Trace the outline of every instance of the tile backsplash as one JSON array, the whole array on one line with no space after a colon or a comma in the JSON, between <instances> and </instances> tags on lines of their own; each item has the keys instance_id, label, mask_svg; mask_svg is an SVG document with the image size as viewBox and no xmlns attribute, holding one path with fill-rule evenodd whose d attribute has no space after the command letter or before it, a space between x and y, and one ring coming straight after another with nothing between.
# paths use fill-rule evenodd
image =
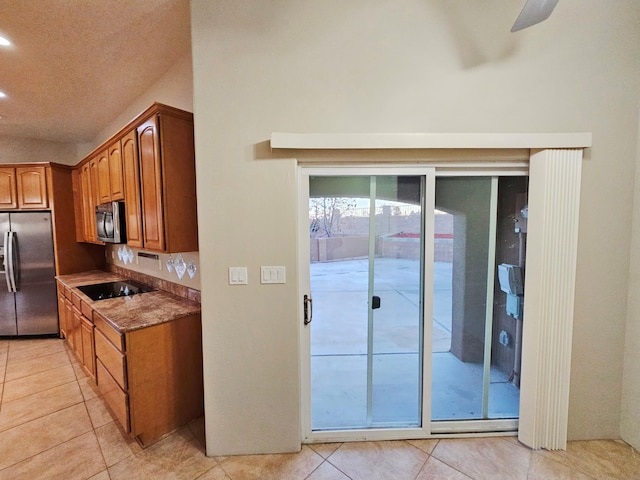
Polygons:
<instances>
[{"instance_id":1,"label":"tile backsplash","mask_svg":"<svg viewBox=\"0 0 640 480\"><path fill-rule=\"evenodd\" d=\"M159 254L136 249L127 248L128 255L123 255L124 249L122 245L106 245L106 265L108 270L147 284L193 301L200 302L199 252L186 252L181 254L184 260L185 264L189 265L190 274L186 273L179 279L175 268L171 268L171 261L167 267L167 260L175 260L178 255Z\"/></svg>"}]
</instances>

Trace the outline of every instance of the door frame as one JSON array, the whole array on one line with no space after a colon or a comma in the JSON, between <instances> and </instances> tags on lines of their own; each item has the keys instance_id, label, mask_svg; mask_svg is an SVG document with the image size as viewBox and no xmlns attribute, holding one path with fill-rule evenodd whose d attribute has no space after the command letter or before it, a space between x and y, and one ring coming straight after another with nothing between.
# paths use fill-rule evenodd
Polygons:
<instances>
[{"instance_id":1,"label":"door frame","mask_svg":"<svg viewBox=\"0 0 640 480\"><path fill-rule=\"evenodd\" d=\"M425 385L429 385L430 394L432 360L431 355L426 353L426 346L431 346L432 332L432 322L424 322L422 343L423 347L421 407L421 426L413 428L371 428L323 431L313 431L311 424L311 361L310 328L303 323L304 314L303 295L310 295L310 257L308 220L309 176L425 176L425 193L435 189L435 168L431 166L424 166L391 164L385 165L342 166L338 165L316 166L298 165L298 266L299 278L298 287L300 359L301 413L302 443L337 441L387 440L413 438L427 438L431 436L431 394L425 395ZM432 318L433 306L433 272L434 242L425 241L423 255L424 266L423 271L423 318ZM434 225L435 195L425 194L424 215L424 238L431 238L429 232L433 233Z\"/></svg>"}]
</instances>

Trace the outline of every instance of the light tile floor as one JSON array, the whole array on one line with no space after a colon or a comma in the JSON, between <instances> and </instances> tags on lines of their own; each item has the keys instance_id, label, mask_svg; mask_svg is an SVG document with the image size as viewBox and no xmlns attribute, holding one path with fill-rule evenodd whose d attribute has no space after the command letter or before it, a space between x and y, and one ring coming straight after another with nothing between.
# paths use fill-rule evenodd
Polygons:
<instances>
[{"instance_id":1,"label":"light tile floor","mask_svg":"<svg viewBox=\"0 0 640 480\"><path fill-rule=\"evenodd\" d=\"M610 440L571 442L565 452L530 451L513 437L343 443L304 446L298 454L251 455L208 458L204 453L203 420L192 423L146 449L142 449L122 432L109 413L95 388L60 339L0 340L0 479L74 479L115 480L119 479L286 480L345 480L510 479L546 480L551 479L640 479L640 455L623 442Z\"/></svg>"}]
</instances>

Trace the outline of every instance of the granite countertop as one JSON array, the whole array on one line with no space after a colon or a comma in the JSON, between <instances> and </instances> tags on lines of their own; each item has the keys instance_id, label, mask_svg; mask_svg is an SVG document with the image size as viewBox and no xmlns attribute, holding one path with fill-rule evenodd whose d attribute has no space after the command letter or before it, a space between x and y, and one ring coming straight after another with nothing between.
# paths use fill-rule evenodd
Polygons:
<instances>
[{"instance_id":1,"label":"granite countertop","mask_svg":"<svg viewBox=\"0 0 640 480\"><path fill-rule=\"evenodd\" d=\"M121 333L172 321L185 316L200 312L200 304L161 290L130 296L126 296L94 301L75 287L114 281L128 281L126 277L117 274L95 270L76 274L62 275L55 277L68 288L84 302L108 321Z\"/></svg>"}]
</instances>

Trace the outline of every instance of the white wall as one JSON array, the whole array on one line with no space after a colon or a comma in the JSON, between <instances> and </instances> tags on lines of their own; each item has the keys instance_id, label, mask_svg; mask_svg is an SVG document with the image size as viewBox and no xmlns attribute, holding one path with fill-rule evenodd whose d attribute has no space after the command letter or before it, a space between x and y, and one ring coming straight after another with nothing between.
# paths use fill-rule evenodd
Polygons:
<instances>
[{"instance_id":1,"label":"white wall","mask_svg":"<svg viewBox=\"0 0 640 480\"><path fill-rule=\"evenodd\" d=\"M70 165L76 164L76 144L55 142L33 139L14 137L0 136L0 163L18 163L41 162L52 162Z\"/></svg>"},{"instance_id":2,"label":"white wall","mask_svg":"<svg viewBox=\"0 0 640 480\"><path fill-rule=\"evenodd\" d=\"M256 144L266 141L272 131L316 132L593 132L593 148L587 152L583 173L569 425L569 438L619 438L628 269L638 123L640 4L636 1L562 0L548 21L514 35L508 32L522 5L511 1L419 0L392 2L381 0L276 0L267 3L232 0L192 0L194 87L204 345L207 448L210 454L285 451L300 448L297 293L296 288L296 169L293 160L261 159L255 155ZM288 284L261 286L258 282L259 265L286 265ZM248 266L250 285L230 287L227 283L228 266Z\"/></svg>"},{"instance_id":3,"label":"white wall","mask_svg":"<svg viewBox=\"0 0 640 480\"><path fill-rule=\"evenodd\" d=\"M623 395L621 425L621 437L636 448L640 450L640 301L640 168L636 169L636 193L634 201L634 207L631 256L630 263L629 292L623 384ZM637 162L640 163L640 127L639 125L638 139Z\"/></svg>"}]
</instances>

